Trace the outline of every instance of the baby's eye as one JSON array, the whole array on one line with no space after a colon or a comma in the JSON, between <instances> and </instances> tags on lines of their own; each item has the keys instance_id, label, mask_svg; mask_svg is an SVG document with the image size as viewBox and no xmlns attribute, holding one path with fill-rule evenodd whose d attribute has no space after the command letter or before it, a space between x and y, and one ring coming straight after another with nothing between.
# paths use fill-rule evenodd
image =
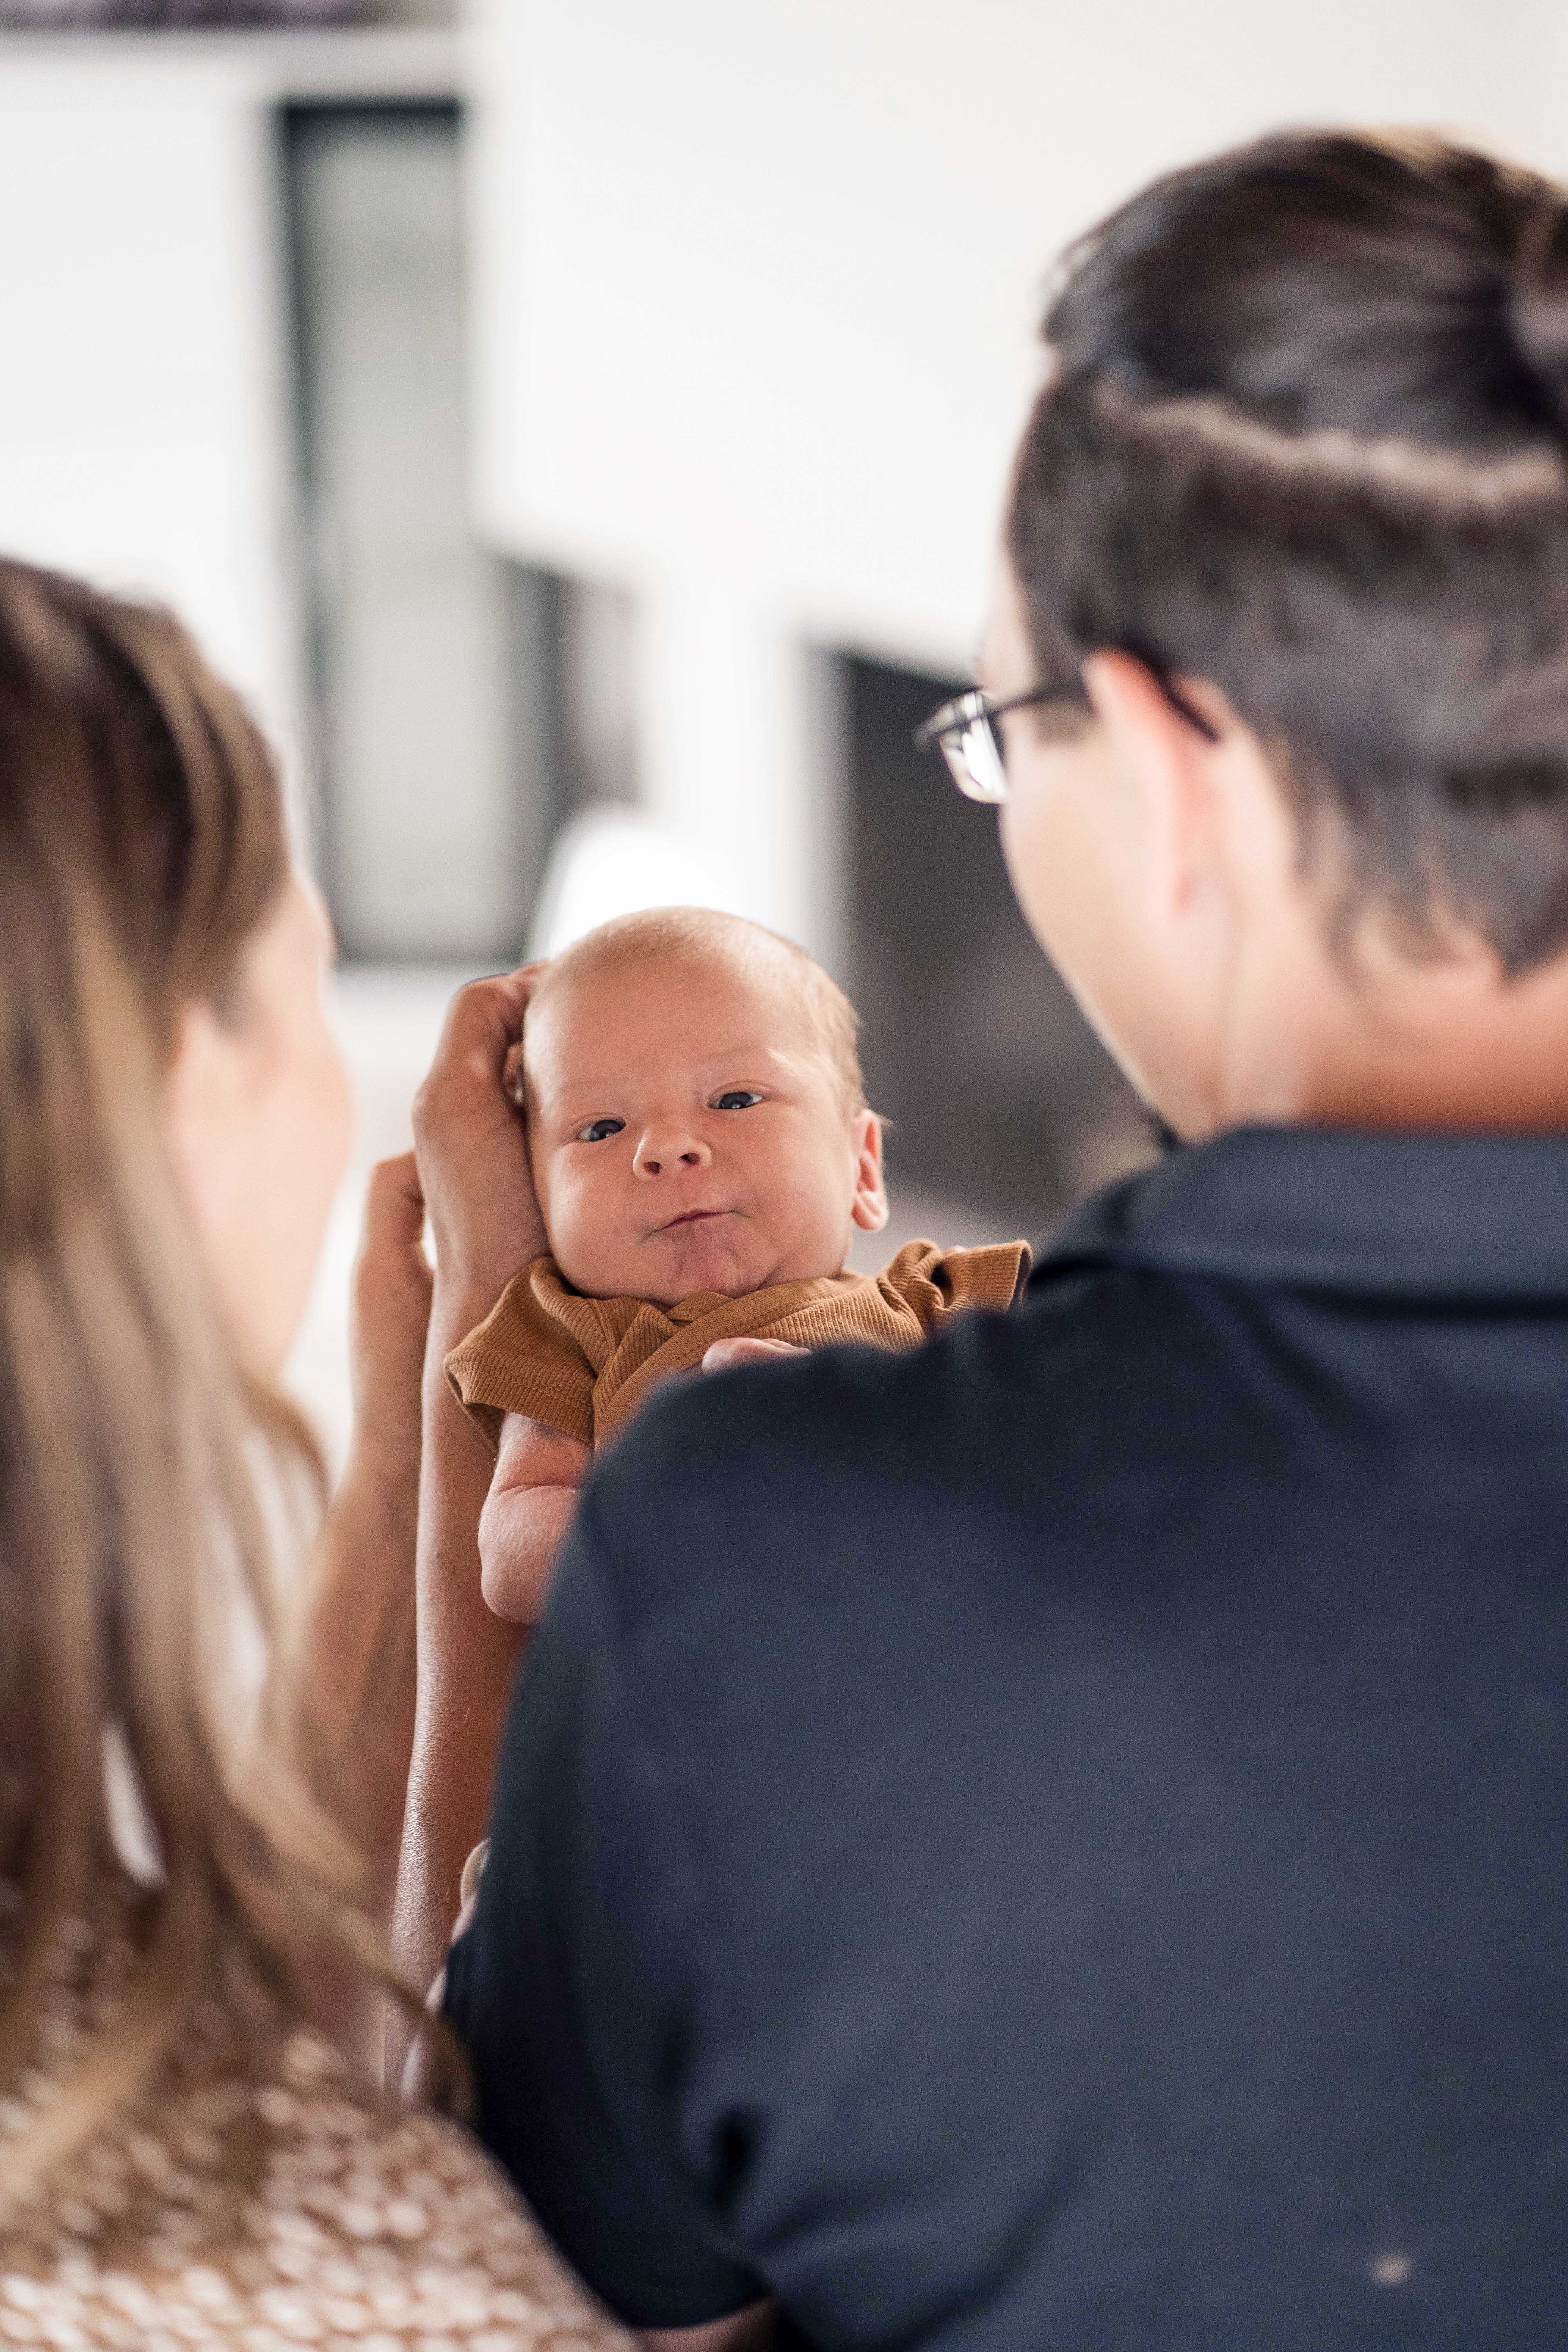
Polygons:
<instances>
[{"instance_id":1,"label":"baby's eye","mask_svg":"<svg viewBox=\"0 0 1568 2352\"><path fill-rule=\"evenodd\" d=\"M752 1107L764 1099L759 1091L743 1088L727 1090L715 1098L711 1107L720 1109L741 1109Z\"/></svg>"},{"instance_id":2,"label":"baby's eye","mask_svg":"<svg viewBox=\"0 0 1568 2352\"><path fill-rule=\"evenodd\" d=\"M626 1123L620 1118L606 1116L593 1120L577 1132L574 1139L580 1142L592 1143L603 1140L623 1129Z\"/></svg>"}]
</instances>

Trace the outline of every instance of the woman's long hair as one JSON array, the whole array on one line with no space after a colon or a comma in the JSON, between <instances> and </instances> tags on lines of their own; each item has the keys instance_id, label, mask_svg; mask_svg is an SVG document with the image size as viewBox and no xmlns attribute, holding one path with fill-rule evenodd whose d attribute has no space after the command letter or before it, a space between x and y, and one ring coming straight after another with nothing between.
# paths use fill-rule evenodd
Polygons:
<instances>
[{"instance_id":1,"label":"woman's long hair","mask_svg":"<svg viewBox=\"0 0 1568 2352\"><path fill-rule=\"evenodd\" d=\"M236 1754L223 1658L237 1588L269 1627L275 1580L265 1494L320 1493L320 1461L299 1417L241 1375L171 1171L160 1096L182 1006L204 997L223 1008L246 946L279 897L289 862L278 774L256 728L173 619L33 568L0 562L0 1867L21 1892L19 1945L0 2005L0 2083L28 2063L61 1943L119 1874L105 1803L105 1742L124 1743L154 1833L161 1868L134 1902L134 1967L116 2019L78 2052L52 2101L0 2149L0 2198L30 2194L114 2107L145 2084L226 1953L287 2000L323 1935L374 1962L374 1937L353 1923L356 1860L259 1726L246 1764Z\"/></svg>"}]
</instances>

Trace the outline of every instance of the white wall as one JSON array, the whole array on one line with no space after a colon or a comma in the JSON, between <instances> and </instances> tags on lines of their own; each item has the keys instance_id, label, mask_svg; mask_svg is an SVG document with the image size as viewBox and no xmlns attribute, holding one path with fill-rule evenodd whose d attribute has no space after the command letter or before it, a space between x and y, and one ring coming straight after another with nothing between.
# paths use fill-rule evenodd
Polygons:
<instances>
[{"instance_id":1,"label":"white wall","mask_svg":"<svg viewBox=\"0 0 1568 2352\"><path fill-rule=\"evenodd\" d=\"M830 866L835 815L807 762L813 740L794 648L812 639L950 670L964 667L981 616L1000 486L1037 362L1033 341L1046 269L1066 240L1158 170L1285 121L1426 121L1460 128L1552 163L1568 154L1558 6L1540 0L1308 0L1273 10L1240 0L474 0L480 138L474 178L479 403L477 496L484 527L520 553L636 583L647 616L643 734L650 800L739 863L749 907L837 958L843 945L817 880Z\"/></svg>"},{"instance_id":2,"label":"white wall","mask_svg":"<svg viewBox=\"0 0 1568 2352\"><path fill-rule=\"evenodd\" d=\"M302 702L291 443L292 382L270 109L286 95L451 91L455 47L438 36L395 35L0 37L0 550L171 602L247 695L298 773Z\"/></svg>"},{"instance_id":3,"label":"white wall","mask_svg":"<svg viewBox=\"0 0 1568 2352\"><path fill-rule=\"evenodd\" d=\"M0 314L6 354L0 371L0 548L173 602L281 735L295 740L298 708L295 635L279 543L287 526L277 318L263 119L223 75L122 60L110 72L68 45L57 58L33 46L0 59Z\"/></svg>"}]
</instances>

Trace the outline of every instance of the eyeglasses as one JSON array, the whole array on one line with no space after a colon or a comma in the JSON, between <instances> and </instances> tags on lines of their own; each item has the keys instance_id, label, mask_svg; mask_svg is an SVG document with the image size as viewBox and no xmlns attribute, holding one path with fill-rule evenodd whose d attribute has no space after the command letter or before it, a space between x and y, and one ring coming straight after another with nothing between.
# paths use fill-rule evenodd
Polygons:
<instances>
[{"instance_id":1,"label":"eyeglasses","mask_svg":"<svg viewBox=\"0 0 1568 2352\"><path fill-rule=\"evenodd\" d=\"M942 705L914 733L912 740L917 751L940 749L957 788L967 797L982 803L1001 804L1009 798L999 719L1007 713L1057 702L1088 712L1090 701L1079 677L1038 686L1026 693L1000 701L983 690L971 690ZM1175 687L1156 673L1156 680L1168 702L1205 740L1218 741L1218 730Z\"/></svg>"}]
</instances>

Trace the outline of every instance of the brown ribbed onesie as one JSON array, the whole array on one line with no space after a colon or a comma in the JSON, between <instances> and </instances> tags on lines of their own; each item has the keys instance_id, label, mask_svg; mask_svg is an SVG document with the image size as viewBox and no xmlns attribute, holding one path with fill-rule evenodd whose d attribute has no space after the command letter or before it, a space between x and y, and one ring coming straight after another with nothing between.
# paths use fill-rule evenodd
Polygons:
<instances>
[{"instance_id":1,"label":"brown ribbed onesie","mask_svg":"<svg viewBox=\"0 0 1568 2352\"><path fill-rule=\"evenodd\" d=\"M898 1349L917 1347L933 1327L961 1309L1010 1307L1028 1273L1031 1251L1023 1242L942 1253L928 1241L914 1241L875 1277L847 1274L792 1281L736 1297L706 1291L666 1309L638 1298L588 1298L568 1288L550 1257L537 1259L515 1276L487 1318L447 1357L445 1370L458 1400L497 1448L502 1415L513 1410L596 1447L619 1431L662 1379L696 1368L713 1341L736 1337L769 1338L808 1348L856 1342Z\"/></svg>"}]
</instances>

